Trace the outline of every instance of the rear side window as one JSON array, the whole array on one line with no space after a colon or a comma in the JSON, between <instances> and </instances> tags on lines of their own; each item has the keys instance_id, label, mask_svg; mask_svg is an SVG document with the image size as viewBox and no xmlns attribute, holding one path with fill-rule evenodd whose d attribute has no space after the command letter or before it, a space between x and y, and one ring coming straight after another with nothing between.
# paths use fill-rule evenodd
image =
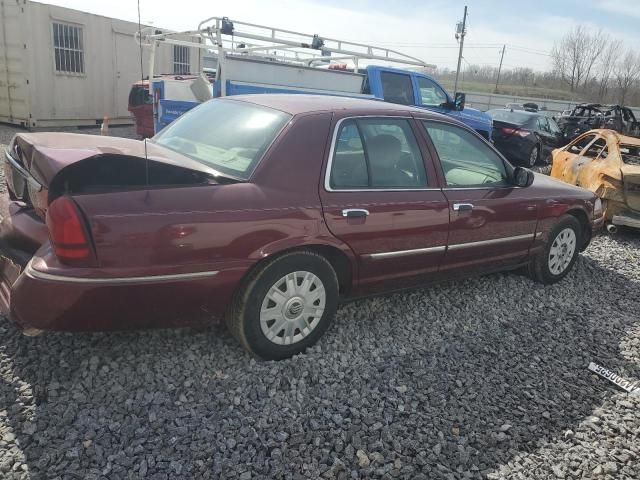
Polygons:
<instances>
[{"instance_id":1,"label":"rear side window","mask_svg":"<svg viewBox=\"0 0 640 480\"><path fill-rule=\"evenodd\" d=\"M568 147L568 151L572 153L579 154L595 139L596 135L588 135L584 137L575 141Z\"/></svg>"},{"instance_id":2,"label":"rear side window","mask_svg":"<svg viewBox=\"0 0 640 480\"><path fill-rule=\"evenodd\" d=\"M607 141L603 138L599 138L591 144L582 156L594 159L603 156L605 159L607 155Z\"/></svg>"},{"instance_id":3,"label":"rear side window","mask_svg":"<svg viewBox=\"0 0 640 480\"><path fill-rule=\"evenodd\" d=\"M336 137L329 184L331 189L408 189L425 187L427 183L424 165L417 142L407 119L377 118L362 118L343 121Z\"/></svg>"},{"instance_id":4,"label":"rear side window","mask_svg":"<svg viewBox=\"0 0 640 480\"><path fill-rule=\"evenodd\" d=\"M405 105L414 105L414 92L410 75L397 73L385 72L381 72L381 79L383 91L383 99L388 102Z\"/></svg>"},{"instance_id":5,"label":"rear side window","mask_svg":"<svg viewBox=\"0 0 640 480\"><path fill-rule=\"evenodd\" d=\"M551 131L548 120L546 117L538 117L537 120L540 131L548 132L550 133Z\"/></svg>"},{"instance_id":6,"label":"rear side window","mask_svg":"<svg viewBox=\"0 0 640 480\"><path fill-rule=\"evenodd\" d=\"M504 162L487 144L465 129L445 123L425 121L423 124L437 151L446 181L448 187L488 187L508 185L508 177Z\"/></svg>"}]
</instances>

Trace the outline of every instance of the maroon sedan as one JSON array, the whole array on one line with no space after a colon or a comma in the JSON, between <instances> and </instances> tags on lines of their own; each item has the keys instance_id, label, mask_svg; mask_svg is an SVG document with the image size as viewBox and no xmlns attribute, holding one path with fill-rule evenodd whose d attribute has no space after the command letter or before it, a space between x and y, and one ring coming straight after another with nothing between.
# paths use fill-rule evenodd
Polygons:
<instances>
[{"instance_id":1,"label":"maroon sedan","mask_svg":"<svg viewBox=\"0 0 640 480\"><path fill-rule=\"evenodd\" d=\"M184 325L222 316L242 344L255 355L271 359L288 357L315 343L329 325L341 299L476 274L526 267L535 280L548 284L563 279L602 222L602 208L594 193L512 166L478 134L453 119L422 110L370 100L300 95L256 95L212 100L187 113L147 143L135 140L62 133L17 134L6 152L4 165L11 199L9 215L0 228L1 307L30 335L45 330L105 330Z\"/></svg>"}]
</instances>

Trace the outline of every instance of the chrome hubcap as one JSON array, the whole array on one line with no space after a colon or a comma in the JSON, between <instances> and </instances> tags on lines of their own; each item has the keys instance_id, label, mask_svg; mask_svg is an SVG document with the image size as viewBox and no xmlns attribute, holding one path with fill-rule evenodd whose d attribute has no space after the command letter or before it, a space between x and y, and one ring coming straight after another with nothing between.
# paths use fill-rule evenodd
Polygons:
<instances>
[{"instance_id":1,"label":"chrome hubcap","mask_svg":"<svg viewBox=\"0 0 640 480\"><path fill-rule=\"evenodd\" d=\"M326 301L326 293L322 281L314 274L304 271L297 271L288 274L278 280L268 291L261 305L260 318L260 324L263 334L272 342L279 345L289 345L299 342L309 335L318 325L324 312Z\"/></svg>"},{"instance_id":2,"label":"chrome hubcap","mask_svg":"<svg viewBox=\"0 0 640 480\"><path fill-rule=\"evenodd\" d=\"M553 242L549 253L548 264L550 272L555 275L558 275L564 272L569 265L574 255L576 247L576 235L573 229L569 228L565 228L557 235Z\"/></svg>"}]
</instances>

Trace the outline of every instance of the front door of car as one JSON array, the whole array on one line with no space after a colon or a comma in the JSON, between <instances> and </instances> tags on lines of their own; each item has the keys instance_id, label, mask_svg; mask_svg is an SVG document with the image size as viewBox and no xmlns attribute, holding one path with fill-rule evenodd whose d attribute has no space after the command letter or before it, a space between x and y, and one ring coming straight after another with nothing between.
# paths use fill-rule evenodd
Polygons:
<instances>
[{"instance_id":1,"label":"front door of car","mask_svg":"<svg viewBox=\"0 0 640 480\"><path fill-rule=\"evenodd\" d=\"M474 273L516 265L525 259L535 236L537 220L537 203L530 189L513 186L504 161L496 151L474 133L465 128L445 122L435 121L421 121L427 136L430 140L438 157L442 175L443 189L449 203L451 219L446 255L441 267L442 273L450 275Z\"/></svg>"},{"instance_id":2,"label":"front door of car","mask_svg":"<svg viewBox=\"0 0 640 480\"><path fill-rule=\"evenodd\" d=\"M388 287L389 282L398 287L403 286L402 281L410 281L413 277L436 272L445 253L449 222L449 209L447 200L438 186L433 162L427 156L424 140L417 135L414 119L397 117L362 117L337 120L334 126L331 146L323 183L319 188L325 221L330 232L349 246L357 257L360 286L364 289L373 288L377 285Z\"/></svg>"}]
</instances>

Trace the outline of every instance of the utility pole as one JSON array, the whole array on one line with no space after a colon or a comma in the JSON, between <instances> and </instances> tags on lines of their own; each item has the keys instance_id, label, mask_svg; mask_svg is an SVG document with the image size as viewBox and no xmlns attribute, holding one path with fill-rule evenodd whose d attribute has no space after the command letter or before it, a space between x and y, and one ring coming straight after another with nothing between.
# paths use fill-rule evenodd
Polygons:
<instances>
[{"instance_id":1,"label":"utility pole","mask_svg":"<svg viewBox=\"0 0 640 480\"><path fill-rule=\"evenodd\" d=\"M505 52L506 45L503 45L502 53L498 71L497 76L497 78L494 93L497 94L498 92L498 88L503 60Z\"/></svg>"},{"instance_id":2,"label":"utility pole","mask_svg":"<svg viewBox=\"0 0 640 480\"><path fill-rule=\"evenodd\" d=\"M467 10L467 6L464 6L464 12L463 21L458 23L456 27L456 32L455 37L460 40L459 56L458 59L456 75L454 89L454 94L457 93L458 79L460 71L462 58L464 39L466 32L466 24Z\"/></svg>"}]
</instances>

